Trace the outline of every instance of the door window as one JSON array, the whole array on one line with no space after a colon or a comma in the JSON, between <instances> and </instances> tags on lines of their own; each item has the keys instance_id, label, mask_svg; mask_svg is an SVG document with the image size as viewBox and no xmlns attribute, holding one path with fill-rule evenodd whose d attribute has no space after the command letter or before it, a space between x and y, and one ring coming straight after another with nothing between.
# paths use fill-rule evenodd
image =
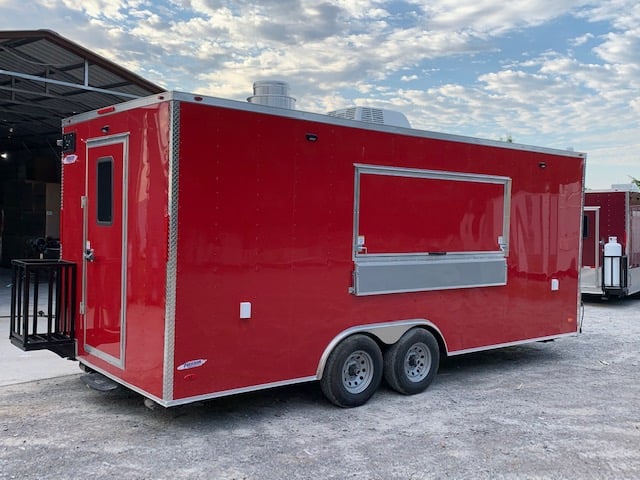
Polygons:
<instances>
[{"instance_id":1,"label":"door window","mask_svg":"<svg viewBox=\"0 0 640 480\"><path fill-rule=\"evenodd\" d=\"M102 157L97 160L96 199L96 207L97 205L96 219L98 224L107 225L111 225L113 221L113 157Z\"/></svg>"}]
</instances>

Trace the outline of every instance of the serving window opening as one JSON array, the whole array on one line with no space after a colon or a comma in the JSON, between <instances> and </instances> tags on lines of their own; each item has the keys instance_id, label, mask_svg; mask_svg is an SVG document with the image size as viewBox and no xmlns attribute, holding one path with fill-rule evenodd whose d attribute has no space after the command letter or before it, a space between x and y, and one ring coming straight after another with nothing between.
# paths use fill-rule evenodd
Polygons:
<instances>
[{"instance_id":1,"label":"serving window opening","mask_svg":"<svg viewBox=\"0 0 640 480\"><path fill-rule=\"evenodd\" d=\"M508 254L510 191L511 180L505 177L357 164L355 169L354 229L353 233L354 295L365 295L487 286L506 285L506 258Z\"/></svg>"}]
</instances>

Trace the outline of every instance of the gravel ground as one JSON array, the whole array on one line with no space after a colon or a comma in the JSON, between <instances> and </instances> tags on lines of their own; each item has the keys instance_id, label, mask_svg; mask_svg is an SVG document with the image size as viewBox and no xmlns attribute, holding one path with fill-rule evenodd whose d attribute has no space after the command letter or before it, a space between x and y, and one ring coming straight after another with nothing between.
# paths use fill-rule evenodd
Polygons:
<instances>
[{"instance_id":1,"label":"gravel ground","mask_svg":"<svg viewBox=\"0 0 640 480\"><path fill-rule=\"evenodd\" d=\"M518 478L573 479L640 479L640 298L615 301L585 301L583 331L581 336L447 359L431 387L422 394L406 398L384 387L363 407L344 410L328 404L316 383L243 395L169 409L147 409L137 394L124 390L103 394L86 388L77 374L0 387L0 479L284 479L514 479Z\"/></svg>"}]
</instances>

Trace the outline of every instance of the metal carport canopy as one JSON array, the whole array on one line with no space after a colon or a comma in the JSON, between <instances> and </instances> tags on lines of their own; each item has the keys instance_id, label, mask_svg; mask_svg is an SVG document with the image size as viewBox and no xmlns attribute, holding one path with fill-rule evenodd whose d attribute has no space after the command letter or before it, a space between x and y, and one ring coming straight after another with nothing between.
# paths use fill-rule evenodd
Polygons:
<instances>
[{"instance_id":1,"label":"metal carport canopy","mask_svg":"<svg viewBox=\"0 0 640 480\"><path fill-rule=\"evenodd\" d=\"M154 84L50 30L34 30L30 31L0 31L0 150L22 149L26 146L55 146L60 135L62 119L75 114L94 110L105 106L164 91L160 86Z\"/></svg>"}]
</instances>

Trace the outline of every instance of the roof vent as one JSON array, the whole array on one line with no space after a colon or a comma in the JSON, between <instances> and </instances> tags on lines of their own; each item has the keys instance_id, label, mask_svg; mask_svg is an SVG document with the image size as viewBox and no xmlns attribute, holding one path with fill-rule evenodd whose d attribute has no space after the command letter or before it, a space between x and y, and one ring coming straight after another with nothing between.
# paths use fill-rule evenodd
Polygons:
<instances>
[{"instance_id":1,"label":"roof vent","mask_svg":"<svg viewBox=\"0 0 640 480\"><path fill-rule=\"evenodd\" d=\"M356 106L358 107L350 107L329 112L328 115L330 116L376 124L391 125L401 127L410 128L410 124L405 115L399 112L390 110L375 108Z\"/></svg>"},{"instance_id":2,"label":"roof vent","mask_svg":"<svg viewBox=\"0 0 640 480\"><path fill-rule=\"evenodd\" d=\"M253 83L253 96L247 98L247 102L251 103L289 109L294 109L296 99L290 96L289 95L289 84L281 81L258 81Z\"/></svg>"}]
</instances>

